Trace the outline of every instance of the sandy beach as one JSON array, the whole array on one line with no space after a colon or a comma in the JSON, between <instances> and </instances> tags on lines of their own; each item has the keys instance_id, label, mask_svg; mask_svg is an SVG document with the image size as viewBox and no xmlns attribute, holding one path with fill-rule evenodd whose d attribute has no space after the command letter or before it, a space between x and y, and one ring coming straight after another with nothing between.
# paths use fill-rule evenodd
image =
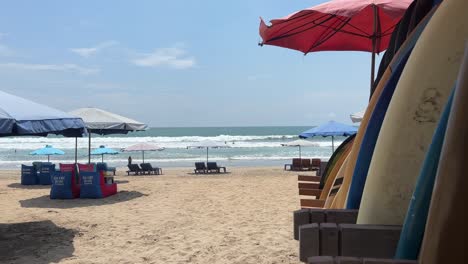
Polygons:
<instances>
[{"instance_id":1,"label":"sandy beach","mask_svg":"<svg viewBox=\"0 0 468 264\"><path fill-rule=\"evenodd\" d=\"M19 171L0 171L0 205L2 209L0 216L0 262L7 263L217 263L298 263L298 246L292 235L292 212L300 207L297 192L297 173L284 171L279 167L233 167L228 174L196 176L191 173L191 168L166 169L163 176L124 176L124 169L120 170L116 178L119 190L117 195L103 199L49 200L49 186L37 186L27 187L19 185Z\"/></svg>"}]
</instances>

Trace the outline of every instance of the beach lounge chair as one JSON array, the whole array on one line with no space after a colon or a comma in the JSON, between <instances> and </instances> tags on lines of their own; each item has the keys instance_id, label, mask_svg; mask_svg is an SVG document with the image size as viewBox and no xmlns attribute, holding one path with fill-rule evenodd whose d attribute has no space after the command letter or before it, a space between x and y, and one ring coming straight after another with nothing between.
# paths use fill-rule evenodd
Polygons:
<instances>
[{"instance_id":1,"label":"beach lounge chair","mask_svg":"<svg viewBox=\"0 0 468 264\"><path fill-rule=\"evenodd\" d=\"M129 171L128 169L127 173L129 176L131 172L132 173L135 175L138 175L143 173L142 169L137 165L139 164L128 164Z\"/></svg>"},{"instance_id":2,"label":"beach lounge chair","mask_svg":"<svg viewBox=\"0 0 468 264\"><path fill-rule=\"evenodd\" d=\"M201 173L207 173L207 168L204 162L195 162L195 167L194 171L196 174Z\"/></svg>"},{"instance_id":3,"label":"beach lounge chair","mask_svg":"<svg viewBox=\"0 0 468 264\"><path fill-rule=\"evenodd\" d=\"M21 170L21 185L34 185L38 184L39 180L37 174L37 172L34 166L32 166L22 165Z\"/></svg>"},{"instance_id":4,"label":"beach lounge chair","mask_svg":"<svg viewBox=\"0 0 468 264\"><path fill-rule=\"evenodd\" d=\"M209 173L213 172L220 173L221 171L222 168L223 170L223 172L226 173L226 167L219 167L216 162L207 162L207 169Z\"/></svg>"},{"instance_id":5,"label":"beach lounge chair","mask_svg":"<svg viewBox=\"0 0 468 264\"><path fill-rule=\"evenodd\" d=\"M302 162L300 158L293 158L292 160L292 164L285 164L284 166L284 170L287 170L289 166L289 170L295 171L302 170Z\"/></svg>"},{"instance_id":6,"label":"beach lounge chair","mask_svg":"<svg viewBox=\"0 0 468 264\"><path fill-rule=\"evenodd\" d=\"M157 175L161 175L162 173L162 168L158 167L153 167L151 163L147 163L148 168L156 173Z\"/></svg>"},{"instance_id":7,"label":"beach lounge chair","mask_svg":"<svg viewBox=\"0 0 468 264\"><path fill-rule=\"evenodd\" d=\"M80 198L104 198L117 193L117 183L109 183L111 184L106 183L104 177L105 171L101 170L102 171L83 171L80 173L81 183Z\"/></svg>"},{"instance_id":8,"label":"beach lounge chair","mask_svg":"<svg viewBox=\"0 0 468 264\"><path fill-rule=\"evenodd\" d=\"M157 167L155 168L154 169L150 163L141 163L140 166L142 170L142 173L145 174L147 173L149 175L153 174L158 175L160 174L161 169Z\"/></svg>"},{"instance_id":9,"label":"beach lounge chair","mask_svg":"<svg viewBox=\"0 0 468 264\"><path fill-rule=\"evenodd\" d=\"M314 157L311 161L311 170L313 171L317 171L317 175L321 174L320 173L321 165L321 159L315 158Z\"/></svg>"},{"instance_id":10,"label":"beach lounge chair","mask_svg":"<svg viewBox=\"0 0 468 264\"><path fill-rule=\"evenodd\" d=\"M292 163L291 170L296 171L301 171L302 169L302 159L298 158L294 158L292 161Z\"/></svg>"},{"instance_id":11,"label":"beach lounge chair","mask_svg":"<svg viewBox=\"0 0 468 264\"><path fill-rule=\"evenodd\" d=\"M52 175L55 171L55 164L42 164L40 168L39 175L38 173L39 184L44 185L51 185L52 183Z\"/></svg>"},{"instance_id":12,"label":"beach lounge chair","mask_svg":"<svg viewBox=\"0 0 468 264\"><path fill-rule=\"evenodd\" d=\"M301 159L301 166L300 170L310 170L308 171L312 170L312 166L311 161L310 159Z\"/></svg>"}]
</instances>

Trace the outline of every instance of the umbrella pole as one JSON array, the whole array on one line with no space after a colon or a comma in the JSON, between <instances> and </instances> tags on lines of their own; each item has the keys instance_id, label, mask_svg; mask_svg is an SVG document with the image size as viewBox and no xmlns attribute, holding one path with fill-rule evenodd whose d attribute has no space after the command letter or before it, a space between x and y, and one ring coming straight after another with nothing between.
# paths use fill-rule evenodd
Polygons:
<instances>
[{"instance_id":1,"label":"umbrella pole","mask_svg":"<svg viewBox=\"0 0 468 264\"><path fill-rule=\"evenodd\" d=\"M104 154L102 154L102 158L101 162L103 163L103 160Z\"/></svg>"},{"instance_id":2,"label":"umbrella pole","mask_svg":"<svg viewBox=\"0 0 468 264\"><path fill-rule=\"evenodd\" d=\"M206 158L208 164L208 146L207 148L207 157Z\"/></svg>"},{"instance_id":3,"label":"umbrella pole","mask_svg":"<svg viewBox=\"0 0 468 264\"><path fill-rule=\"evenodd\" d=\"M144 151L142 151L142 163L144 163Z\"/></svg>"},{"instance_id":4,"label":"umbrella pole","mask_svg":"<svg viewBox=\"0 0 468 264\"><path fill-rule=\"evenodd\" d=\"M371 71L370 90L370 94L372 94L373 86L374 88L375 72L375 62L377 35L377 34L378 12L377 7L375 4L371 6L373 6L374 16L373 30L372 43L372 50L371 67Z\"/></svg>"},{"instance_id":5,"label":"umbrella pole","mask_svg":"<svg viewBox=\"0 0 468 264\"><path fill-rule=\"evenodd\" d=\"M334 152L334 136L332 136L332 155Z\"/></svg>"},{"instance_id":6,"label":"umbrella pole","mask_svg":"<svg viewBox=\"0 0 468 264\"><path fill-rule=\"evenodd\" d=\"M75 137L75 165L77 162L77 137Z\"/></svg>"},{"instance_id":7,"label":"umbrella pole","mask_svg":"<svg viewBox=\"0 0 468 264\"><path fill-rule=\"evenodd\" d=\"M48 156L48 162L50 162L50 155L46 155Z\"/></svg>"},{"instance_id":8,"label":"umbrella pole","mask_svg":"<svg viewBox=\"0 0 468 264\"><path fill-rule=\"evenodd\" d=\"M299 144L299 159L301 159L301 146Z\"/></svg>"},{"instance_id":9,"label":"umbrella pole","mask_svg":"<svg viewBox=\"0 0 468 264\"><path fill-rule=\"evenodd\" d=\"M91 162L91 133L89 133L88 136L88 164L92 163Z\"/></svg>"}]
</instances>

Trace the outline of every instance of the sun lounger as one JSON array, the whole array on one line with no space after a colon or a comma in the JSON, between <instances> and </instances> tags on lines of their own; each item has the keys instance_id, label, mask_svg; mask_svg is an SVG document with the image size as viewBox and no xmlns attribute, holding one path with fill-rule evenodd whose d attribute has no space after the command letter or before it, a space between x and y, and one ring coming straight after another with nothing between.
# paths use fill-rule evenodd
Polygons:
<instances>
[{"instance_id":1,"label":"sun lounger","mask_svg":"<svg viewBox=\"0 0 468 264\"><path fill-rule=\"evenodd\" d=\"M142 173L145 174L147 173L149 175L154 174L158 175L162 173L162 170L159 168L158 167L154 168L152 166L150 163L141 163L140 166L142 170Z\"/></svg>"},{"instance_id":2,"label":"sun lounger","mask_svg":"<svg viewBox=\"0 0 468 264\"><path fill-rule=\"evenodd\" d=\"M216 162L207 162L207 171L211 173L212 172L220 173L221 171L222 168L223 170L223 172L226 173L226 167L222 167L218 166Z\"/></svg>"},{"instance_id":3,"label":"sun lounger","mask_svg":"<svg viewBox=\"0 0 468 264\"><path fill-rule=\"evenodd\" d=\"M128 166L129 170L127 172L128 175L130 175L130 173L133 173L133 175L138 175L143 173L141 168L137 165L139 164L129 164Z\"/></svg>"},{"instance_id":4,"label":"sun lounger","mask_svg":"<svg viewBox=\"0 0 468 264\"><path fill-rule=\"evenodd\" d=\"M194 171L196 174L201 173L207 173L207 168L204 162L195 162L195 167Z\"/></svg>"},{"instance_id":5,"label":"sun lounger","mask_svg":"<svg viewBox=\"0 0 468 264\"><path fill-rule=\"evenodd\" d=\"M297 158L293 158L292 160L292 164L285 164L284 166L284 170L288 170L287 169L289 166L289 170L295 171L300 170L302 170L302 163L301 159Z\"/></svg>"}]
</instances>

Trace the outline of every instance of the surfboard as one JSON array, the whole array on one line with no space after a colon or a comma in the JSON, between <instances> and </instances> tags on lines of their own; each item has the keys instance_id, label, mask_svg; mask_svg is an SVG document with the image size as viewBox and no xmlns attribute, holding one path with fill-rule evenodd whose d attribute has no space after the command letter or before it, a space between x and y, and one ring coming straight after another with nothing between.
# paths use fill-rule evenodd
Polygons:
<instances>
[{"instance_id":1,"label":"surfboard","mask_svg":"<svg viewBox=\"0 0 468 264\"><path fill-rule=\"evenodd\" d=\"M351 181L347 198L346 208L351 209L358 209L361 201L362 194L368 171L368 170L378 136L385 114L402 71L406 63L408 57L417 40L430 19L435 9L433 9L418 25L412 32L399 50L390 64L388 70L392 72L391 83L385 85L385 95L379 98L378 106L375 107L376 109L371 115L369 122L358 156L355 168L350 181ZM397 68L399 72L395 72Z\"/></svg>"},{"instance_id":2,"label":"surfboard","mask_svg":"<svg viewBox=\"0 0 468 264\"><path fill-rule=\"evenodd\" d=\"M342 148L341 152L338 157L334 165L331 169L330 173L327 179L321 193L320 200L326 200L328 197L331 189L335 181L336 177L337 174L348 154L351 148L354 141L355 140L349 140Z\"/></svg>"},{"instance_id":3,"label":"surfboard","mask_svg":"<svg viewBox=\"0 0 468 264\"><path fill-rule=\"evenodd\" d=\"M358 158L361 152L372 154L374 150L362 149L364 137L369 127L370 119L375 110L380 111L386 110L388 108L382 109L383 102L380 102L380 106L376 107L377 102L381 100L385 100L390 98L381 98L381 95L389 80L397 66L401 64L402 59L411 51L420 35L433 13L432 10L413 30L408 36L395 55L383 75L376 88L367 108L356 137L351 154L350 160L346 169L343 184L335 200L335 208L339 208L358 209L360 203L365 177L363 180L361 175L367 176L367 172L370 161L370 157L368 163L364 165L362 159L358 162ZM358 170L360 176L356 179L355 179L356 170ZM378 126L374 124L371 126L373 130ZM354 191L351 187L354 181ZM349 201L351 195L353 195L353 199ZM390 91L386 90L388 94ZM380 124L378 128L380 131Z\"/></svg>"},{"instance_id":4,"label":"surfboard","mask_svg":"<svg viewBox=\"0 0 468 264\"><path fill-rule=\"evenodd\" d=\"M422 162L441 114L442 107L446 104L451 87L455 81L464 47L464 43L468 36L468 21L465 17L468 9L468 1L462 0L443 1L424 30L414 48L403 71L387 111L374 151L363 193L358 216L357 224L379 224L402 225Z\"/></svg>"},{"instance_id":5,"label":"surfboard","mask_svg":"<svg viewBox=\"0 0 468 264\"><path fill-rule=\"evenodd\" d=\"M395 256L396 259L405 259L416 260L418 257L423 237L433 189L437 171L441 151L453 98L453 89L433 137L432 142L426 155L421 172L418 177L414 192L409 205Z\"/></svg>"},{"instance_id":6,"label":"surfboard","mask_svg":"<svg viewBox=\"0 0 468 264\"><path fill-rule=\"evenodd\" d=\"M354 139L355 138L355 134L354 134L345 139L335 150L335 151L332 155L328 161L321 178L319 188L322 190L334 165L339 157L342 153L344 147L347 146L348 142Z\"/></svg>"},{"instance_id":7,"label":"surfboard","mask_svg":"<svg viewBox=\"0 0 468 264\"><path fill-rule=\"evenodd\" d=\"M464 62L460 72L449 118L446 133L440 158L436 181L432 197L421 253L419 259L420 263L428 264L443 263L467 263L466 242L468 235L468 228L465 226L468 221L468 216L466 213L466 191L468 184L468 179L466 172L468 141L468 103L468 46L466 47ZM466 13L467 7L466 0L457 0L455 1L445 1L441 4L453 8L463 8L459 10ZM464 5L459 4L464 1Z\"/></svg>"},{"instance_id":8,"label":"surfboard","mask_svg":"<svg viewBox=\"0 0 468 264\"><path fill-rule=\"evenodd\" d=\"M343 162L337 173L334 181L332 186L331 187L324 205L324 208L332 208L332 206L336 197L336 196L341 188L343 180L344 174L344 172L350 157L351 148L349 148L347 152L348 153L345 153L346 157Z\"/></svg>"}]
</instances>

